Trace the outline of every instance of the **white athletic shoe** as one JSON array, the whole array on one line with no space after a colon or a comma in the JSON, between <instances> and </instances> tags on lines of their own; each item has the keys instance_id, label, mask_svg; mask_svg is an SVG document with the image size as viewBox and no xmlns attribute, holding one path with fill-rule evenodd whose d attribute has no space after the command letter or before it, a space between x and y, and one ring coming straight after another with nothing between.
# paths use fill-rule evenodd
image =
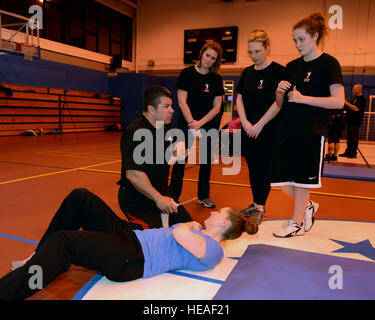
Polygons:
<instances>
[{"instance_id":1,"label":"white athletic shoe","mask_svg":"<svg viewBox=\"0 0 375 320\"><path fill-rule=\"evenodd\" d=\"M11 262L11 269L14 270L15 270L21 267L29 261L27 260L30 260L35 253L35 251L32 255L27 258L23 260L15 261Z\"/></svg>"},{"instance_id":2,"label":"white athletic shoe","mask_svg":"<svg viewBox=\"0 0 375 320\"><path fill-rule=\"evenodd\" d=\"M301 226L298 225L293 219L289 219L279 230L272 234L276 237L284 238L288 237L297 236L302 236L304 233L303 222Z\"/></svg>"},{"instance_id":3,"label":"white athletic shoe","mask_svg":"<svg viewBox=\"0 0 375 320\"><path fill-rule=\"evenodd\" d=\"M307 232L311 229L313 225L315 220L314 216L315 216L319 208L319 204L310 200L309 199L309 203L305 209L305 212L303 221L304 227L304 231Z\"/></svg>"}]
</instances>

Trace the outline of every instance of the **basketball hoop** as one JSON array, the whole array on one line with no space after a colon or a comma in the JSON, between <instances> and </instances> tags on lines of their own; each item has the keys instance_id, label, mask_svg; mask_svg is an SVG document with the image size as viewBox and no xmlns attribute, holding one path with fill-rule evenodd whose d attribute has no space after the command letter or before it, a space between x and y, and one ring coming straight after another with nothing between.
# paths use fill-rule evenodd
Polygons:
<instances>
[{"instance_id":1,"label":"basketball hoop","mask_svg":"<svg viewBox=\"0 0 375 320\"><path fill-rule=\"evenodd\" d=\"M21 48L21 53L25 54L24 55L24 59L27 60L33 60L34 52L35 45L33 44L20 43Z\"/></svg>"}]
</instances>

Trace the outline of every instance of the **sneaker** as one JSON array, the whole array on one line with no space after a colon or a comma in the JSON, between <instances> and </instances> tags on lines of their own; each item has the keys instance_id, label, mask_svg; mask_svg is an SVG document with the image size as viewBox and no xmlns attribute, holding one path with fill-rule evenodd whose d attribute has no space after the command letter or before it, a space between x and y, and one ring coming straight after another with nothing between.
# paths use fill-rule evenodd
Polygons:
<instances>
[{"instance_id":1,"label":"sneaker","mask_svg":"<svg viewBox=\"0 0 375 320\"><path fill-rule=\"evenodd\" d=\"M331 158L332 157L328 154L326 154L324 158L324 161L328 161L329 162Z\"/></svg>"},{"instance_id":2,"label":"sneaker","mask_svg":"<svg viewBox=\"0 0 375 320\"><path fill-rule=\"evenodd\" d=\"M208 198L200 200L198 200L198 203L203 205L204 206L208 208L215 208L216 206L216 205L212 200L212 199L208 197Z\"/></svg>"},{"instance_id":3,"label":"sneaker","mask_svg":"<svg viewBox=\"0 0 375 320\"><path fill-rule=\"evenodd\" d=\"M255 208L255 210L251 211L251 213L247 215L245 215L245 217L249 217L253 219L259 225L261 224L265 217L265 210L263 209Z\"/></svg>"},{"instance_id":4,"label":"sneaker","mask_svg":"<svg viewBox=\"0 0 375 320\"><path fill-rule=\"evenodd\" d=\"M257 209L254 203L251 204L246 208L242 210L241 209L241 213L245 216L247 216L251 214L251 212Z\"/></svg>"},{"instance_id":5,"label":"sneaker","mask_svg":"<svg viewBox=\"0 0 375 320\"><path fill-rule=\"evenodd\" d=\"M337 162L338 160L337 156L333 155L332 155L329 161L330 162Z\"/></svg>"},{"instance_id":6,"label":"sneaker","mask_svg":"<svg viewBox=\"0 0 375 320\"><path fill-rule=\"evenodd\" d=\"M304 234L303 222L300 227L294 220L290 219L276 232L272 234L276 237L283 238L295 236L300 236Z\"/></svg>"},{"instance_id":7,"label":"sneaker","mask_svg":"<svg viewBox=\"0 0 375 320\"><path fill-rule=\"evenodd\" d=\"M309 199L309 203L305 209L305 212L303 221L304 227L304 231L307 232L311 229L313 225L315 220L314 216L315 216L319 208L319 204L310 200Z\"/></svg>"},{"instance_id":8,"label":"sneaker","mask_svg":"<svg viewBox=\"0 0 375 320\"><path fill-rule=\"evenodd\" d=\"M35 253L35 251L32 255L27 258L23 260L15 261L11 262L11 269L14 270L15 270L21 267L29 261Z\"/></svg>"}]
</instances>

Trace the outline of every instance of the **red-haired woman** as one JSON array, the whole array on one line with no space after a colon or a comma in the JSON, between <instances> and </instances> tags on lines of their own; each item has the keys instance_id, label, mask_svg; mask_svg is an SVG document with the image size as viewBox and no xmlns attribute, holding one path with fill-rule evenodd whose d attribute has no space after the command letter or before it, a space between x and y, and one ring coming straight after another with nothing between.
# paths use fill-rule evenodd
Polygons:
<instances>
[{"instance_id":1,"label":"red-haired woman","mask_svg":"<svg viewBox=\"0 0 375 320\"><path fill-rule=\"evenodd\" d=\"M319 205L309 199L310 189L321 187L321 179L323 166L324 148L325 137L328 133L330 110L343 108L344 102L344 88L340 64L335 58L321 50L319 46L327 31L324 17L319 13L314 13L295 24L293 28L293 38L296 47L301 56L287 64L285 78L280 82L276 91L276 101L281 108L279 140L272 167L273 182L271 186L279 186L283 192L294 200L294 206L292 218L275 233L275 237L288 237L303 234L311 229Z\"/></svg>"}]
</instances>

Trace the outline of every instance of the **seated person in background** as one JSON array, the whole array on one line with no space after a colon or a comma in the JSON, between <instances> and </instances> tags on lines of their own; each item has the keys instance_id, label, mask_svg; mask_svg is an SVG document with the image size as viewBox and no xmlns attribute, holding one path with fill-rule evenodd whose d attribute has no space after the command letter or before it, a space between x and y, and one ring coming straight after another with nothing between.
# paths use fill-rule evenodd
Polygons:
<instances>
[{"instance_id":1,"label":"seated person in background","mask_svg":"<svg viewBox=\"0 0 375 320\"><path fill-rule=\"evenodd\" d=\"M109 207L98 197L85 189L74 189L63 201L38 245L33 255L26 260L12 263L13 271L9 273L0 279L0 300L15 300L26 299L48 285L59 275L67 271L72 264L94 270L99 272L112 281L122 282L151 277L168 271L180 269L202 271L212 268L222 260L223 252L220 242L225 240L239 238L244 231L250 234L255 234L258 230L257 224L251 219L246 219L238 210L227 207L212 213L205 221L205 229L197 222L180 223L168 228L136 230L135 226L117 217ZM42 287L33 288L29 284L30 278L35 276L28 270L33 266L39 266L43 273ZM81 227L84 231L78 231Z\"/></svg>"},{"instance_id":2,"label":"seated person in background","mask_svg":"<svg viewBox=\"0 0 375 320\"><path fill-rule=\"evenodd\" d=\"M121 140L121 150L122 160L121 179L118 183L120 186L118 194L118 200L121 209L130 220L135 217L146 223L149 228L157 228L162 227L161 213L169 214L169 221L170 225L181 222L193 221L191 217L184 207L177 204L171 196L172 194L168 186L169 172L170 167L168 162L165 158L165 152L172 144L172 139L164 138L161 144L157 139L158 129L167 133L172 127L171 122L174 111L172 108L172 95L169 90L161 86L154 86L147 89L144 94L143 110L142 114L128 125L123 134ZM137 138L140 132L147 132L153 141L141 141ZM145 156L151 155L149 161L143 161L138 153L141 149L143 143ZM164 128L160 125L164 123Z\"/></svg>"},{"instance_id":3,"label":"seated person in background","mask_svg":"<svg viewBox=\"0 0 375 320\"><path fill-rule=\"evenodd\" d=\"M217 150L217 152L221 152L221 156L230 155L228 156L233 156L233 138L234 130L239 129L240 131L241 127L241 121L237 111L234 110L230 122L223 126L221 130L227 130L229 134L229 144L227 147L225 139L222 139L222 132L220 132L219 139L220 137L219 144L219 150Z\"/></svg>"},{"instance_id":4,"label":"seated person in background","mask_svg":"<svg viewBox=\"0 0 375 320\"><path fill-rule=\"evenodd\" d=\"M234 111L232 117L231 121L228 124L229 136L230 134L229 143L230 141L229 148L229 156L233 156L233 138L234 130L239 129L240 131L241 127L241 121L237 111Z\"/></svg>"}]
</instances>

